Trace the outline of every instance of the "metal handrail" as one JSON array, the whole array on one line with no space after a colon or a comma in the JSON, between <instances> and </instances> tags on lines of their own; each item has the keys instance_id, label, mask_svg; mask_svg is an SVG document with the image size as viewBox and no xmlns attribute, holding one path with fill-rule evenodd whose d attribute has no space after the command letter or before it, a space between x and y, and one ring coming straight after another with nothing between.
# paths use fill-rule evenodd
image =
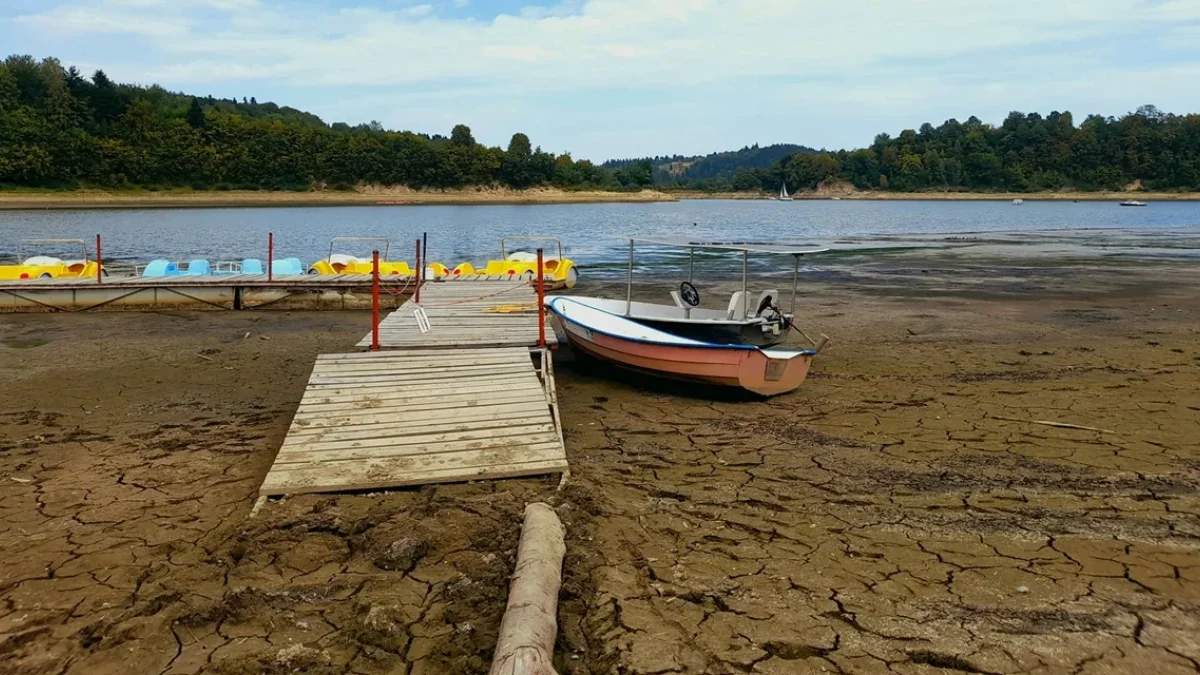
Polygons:
<instances>
[{"instance_id":1,"label":"metal handrail","mask_svg":"<svg viewBox=\"0 0 1200 675\"><path fill-rule=\"evenodd\" d=\"M384 242L385 246L380 259L386 261L388 258L388 252L390 249L390 240L382 237L334 237L331 241L329 256L326 260L328 260L334 255L333 250L336 243L340 241L357 241Z\"/></svg>"},{"instance_id":2,"label":"metal handrail","mask_svg":"<svg viewBox=\"0 0 1200 675\"><path fill-rule=\"evenodd\" d=\"M520 241L543 242L553 241L557 244L558 252L557 260L563 260L563 252L561 240L555 237L549 236L509 236L501 239L501 259L506 261L507 257L506 241Z\"/></svg>"},{"instance_id":3,"label":"metal handrail","mask_svg":"<svg viewBox=\"0 0 1200 675\"><path fill-rule=\"evenodd\" d=\"M44 245L59 244L80 244L83 254L82 259L85 263L89 261L86 241L79 239L25 239L18 241L17 248L17 253L18 263L23 262L24 258L21 249L22 244Z\"/></svg>"}]
</instances>

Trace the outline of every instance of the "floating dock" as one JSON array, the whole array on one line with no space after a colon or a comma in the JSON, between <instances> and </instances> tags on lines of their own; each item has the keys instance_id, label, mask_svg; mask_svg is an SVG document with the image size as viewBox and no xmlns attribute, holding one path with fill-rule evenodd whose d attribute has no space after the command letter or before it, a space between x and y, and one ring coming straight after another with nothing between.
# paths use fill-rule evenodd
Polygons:
<instances>
[{"instance_id":1,"label":"floating dock","mask_svg":"<svg viewBox=\"0 0 1200 675\"><path fill-rule=\"evenodd\" d=\"M535 346L539 344L539 320L537 291L529 281L502 277L471 276L467 277L448 277L443 280L427 281L422 285L418 302L415 295L379 323L379 342L382 349L418 349L448 347L466 347ZM422 332L416 316L417 308L423 309L428 319L429 331ZM558 343L554 331L547 325L543 325L547 345L553 346ZM362 348L371 346L372 336L369 332L357 345Z\"/></svg>"},{"instance_id":2,"label":"floating dock","mask_svg":"<svg viewBox=\"0 0 1200 675\"><path fill-rule=\"evenodd\" d=\"M550 354L541 344L537 292L527 279L472 277L425 282L416 296L379 323L380 351L320 355L284 442L260 490L261 496L374 489L559 473L565 481L568 471ZM418 308L427 314L428 330L422 331L415 316ZM547 345L554 343L554 332L544 326ZM358 345L369 348L373 340L370 332Z\"/></svg>"},{"instance_id":3,"label":"floating dock","mask_svg":"<svg viewBox=\"0 0 1200 675\"><path fill-rule=\"evenodd\" d=\"M559 473L565 479L568 469L558 412L551 361L545 349L532 352L541 365L536 369L528 347L388 351L320 355L286 438L260 490L261 495L358 490Z\"/></svg>"},{"instance_id":4,"label":"floating dock","mask_svg":"<svg viewBox=\"0 0 1200 675\"><path fill-rule=\"evenodd\" d=\"M0 282L0 311L18 312L41 311L82 311L102 309L138 309L193 306L199 308L244 309L271 304L294 295L310 301L312 305L337 309L357 307L369 302L372 277L366 274L316 275L293 275L239 274L156 277L108 277L102 283L93 278L77 278L31 279ZM391 294L404 287L412 288L411 278L385 278L386 288Z\"/></svg>"}]
</instances>

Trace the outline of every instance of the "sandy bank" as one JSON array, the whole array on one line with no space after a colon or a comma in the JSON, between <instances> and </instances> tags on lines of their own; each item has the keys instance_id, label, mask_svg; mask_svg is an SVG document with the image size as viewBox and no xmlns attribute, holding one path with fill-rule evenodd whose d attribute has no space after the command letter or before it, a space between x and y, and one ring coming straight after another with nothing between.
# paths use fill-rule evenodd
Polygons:
<instances>
[{"instance_id":1,"label":"sandy bank","mask_svg":"<svg viewBox=\"0 0 1200 675\"><path fill-rule=\"evenodd\" d=\"M952 201L1011 201L1018 198L1027 201L1113 201L1136 200L1149 202L1158 201L1200 201L1200 192L1161 193L1155 192L1058 192L1012 193L922 192L909 193L874 191L858 191L854 192L800 192L793 194L794 200L830 200L835 198L845 200ZM669 191L668 196L679 199L708 199L767 200L770 196L764 193L724 192L711 193L694 191Z\"/></svg>"},{"instance_id":2,"label":"sandy bank","mask_svg":"<svg viewBox=\"0 0 1200 675\"><path fill-rule=\"evenodd\" d=\"M57 209L279 207L452 205L521 204L550 204L675 201L675 197L656 191L649 190L638 192L570 191L548 188L521 190L486 188L474 188L441 191L367 187L353 192L333 191L296 192L280 191L206 191L176 190L156 192L144 191L115 191L83 190L68 192L34 191L0 191L0 209Z\"/></svg>"}]
</instances>

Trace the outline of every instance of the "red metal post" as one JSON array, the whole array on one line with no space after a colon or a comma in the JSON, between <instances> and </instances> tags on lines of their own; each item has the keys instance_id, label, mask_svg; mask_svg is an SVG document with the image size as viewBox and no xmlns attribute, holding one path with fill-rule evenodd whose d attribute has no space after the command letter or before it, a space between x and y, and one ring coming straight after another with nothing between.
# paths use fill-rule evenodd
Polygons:
<instances>
[{"instance_id":1,"label":"red metal post","mask_svg":"<svg viewBox=\"0 0 1200 675\"><path fill-rule=\"evenodd\" d=\"M545 309L544 304L545 296L544 283L543 248L537 248L537 291L538 313L539 343L539 347L546 348L545 323Z\"/></svg>"},{"instance_id":2,"label":"red metal post","mask_svg":"<svg viewBox=\"0 0 1200 675\"><path fill-rule=\"evenodd\" d=\"M379 250L373 251L372 286L372 341L370 349L375 352L380 350L379 338L380 286L379 259Z\"/></svg>"},{"instance_id":3,"label":"red metal post","mask_svg":"<svg viewBox=\"0 0 1200 675\"><path fill-rule=\"evenodd\" d=\"M97 282L98 284L102 283L102 262L101 239L101 234L96 234L96 251L97 273Z\"/></svg>"},{"instance_id":4,"label":"red metal post","mask_svg":"<svg viewBox=\"0 0 1200 675\"><path fill-rule=\"evenodd\" d=\"M416 256L416 264L415 277L416 287L414 295L414 302L420 304L420 295L422 276L422 243L420 239L417 239L415 244Z\"/></svg>"},{"instance_id":5,"label":"red metal post","mask_svg":"<svg viewBox=\"0 0 1200 675\"><path fill-rule=\"evenodd\" d=\"M269 232L268 237L268 280L269 282L273 280L273 232Z\"/></svg>"}]
</instances>

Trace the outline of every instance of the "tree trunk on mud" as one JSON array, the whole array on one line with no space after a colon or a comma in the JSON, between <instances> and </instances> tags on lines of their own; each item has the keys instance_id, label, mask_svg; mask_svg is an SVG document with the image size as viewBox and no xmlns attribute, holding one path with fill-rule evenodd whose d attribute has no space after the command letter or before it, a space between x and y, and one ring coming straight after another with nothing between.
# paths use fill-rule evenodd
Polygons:
<instances>
[{"instance_id":1,"label":"tree trunk on mud","mask_svg":"<svg viewBox=\"0 0 1200 675\"><path fill-rule=\"evenodd\" d=\"M554 511L545 503L533 503L526 507L515 569L489 675L556 675L552 662L557 629L557 604L561 581L561 570L565 549L563 526Z\"/></svg>"}]
</instances>

